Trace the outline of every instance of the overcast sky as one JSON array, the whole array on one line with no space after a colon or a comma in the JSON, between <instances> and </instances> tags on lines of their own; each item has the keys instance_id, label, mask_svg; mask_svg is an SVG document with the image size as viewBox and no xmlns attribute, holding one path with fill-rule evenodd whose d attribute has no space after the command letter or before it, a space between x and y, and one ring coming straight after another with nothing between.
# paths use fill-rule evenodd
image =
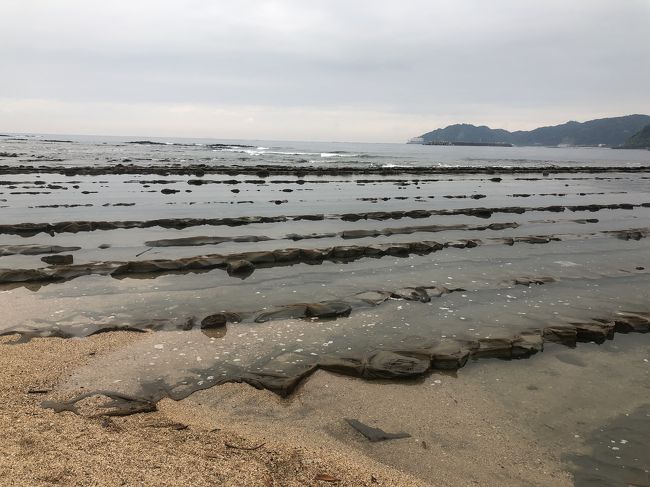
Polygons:
<instances>
[{"instance_id":1,"label":"overcast sky","mask_svg":"<svg viewBox=\"0 0 650 487\"><path fill-rule=\"evenodd\" d=\"M466 122L513 129L632 113L650 113L650 0L367 0L174 0L2 0L0 7L0 131L55 133L396 142L451 123Z\"/></svg>"}]
</instances>

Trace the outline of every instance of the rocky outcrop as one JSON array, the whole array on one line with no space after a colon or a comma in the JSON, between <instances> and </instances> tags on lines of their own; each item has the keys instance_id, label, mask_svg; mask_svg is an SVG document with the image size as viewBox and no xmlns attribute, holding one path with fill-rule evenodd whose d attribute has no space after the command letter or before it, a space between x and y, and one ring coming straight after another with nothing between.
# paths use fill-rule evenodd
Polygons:
<instances>
[{"instance_id":1,"label":"rocky outcrop","mask_svg":"<svg viewBox=\"0 0 650 487\"><path fill-rule=\"evenodd\" d=\"M490 218L495 214L523 214L527 212L595 212L605 210L630 210L641 207L650 208L650 203L635 204L629 203L616 203L612 204L566 205L554 205L542 207L524 207L466 208L439 210L410 210L386 212L366 212L324 215L252 216L225 218L191 218L161 219L141 221L74 221L50 223L34 223L0 224L0 234L10 234L24 236L33 236L42 233L53 235L60 233L74 233L107 230L160 227L171 229L183 229L198 226L223 226L234 227L248 225L317 219L339 220L349 222L365 220L396 220L405 218L420 219L435 216L470 216L486 219ZM269 237L261 236L243 236L241 237L191 237L187 240L169 239L147 242L151 246L165 246L174 245L179 242L191 245L217 244L226 241L263 241ZM516 228L514 223L496 223L485 226L468 226L467 229L478 230L501 230L505 224L510 228ZM453 230L453 227L437 226L428 226L429 231ZM426 231L427 226L413 227L411 232ZM290 234L286 238L296 240L308 237ZM204 243L199 239L214 239ZM384 231L390 232L391 228Z\"/></svg>"},{"instance_id":2,"label":"rocky outcrop","mask_svg":"<svg viewBox=\"0 0 650 487\"><path fill-rule=\"evenodd\" d=\"M31 244L29 245L0 245L0 257L12 255L29 255L52 254L75 251L81 249L81 247L68 247Z\"/></svg>"},{"instance_id":3,"label":"rocky outcrop","mask_svg":"<svg viewBox=\"0 0 650 487\"><path fill-rule=\"evenodd\" d=\"M300 383L316 370L320 369L370 380L407 380L423 376L432 370L455 370L464 366L470 358L474 360L493 359L512 360L523 359L542 351L545 342L559 343L572 347L578 342L600 342L614 338L614 331L646 333L650 331L650 314L622 312L610 317L569 324L549 325L543 328L523 330L509 336L473 340L451 339L436 340L425 337L410 337L392 347L364 351L320 355L306 352L284 352L257 363L254 369L234 369L224 378L209 384L202 382L176 391L173 385L159 386L152 390L147 389L145 398L125 396L107 391L88 392L69 401L50 401L42 405L58 411L76 411L75 404L82 399L96 395L104 395L114 400L109 404L111 414L122 415L155 410L156 402L165 397L180 400L199 390L229 382L245 382L255 387L267 389L283 396L290 395ZM306 315L309 305L295 305L288 309L298 314ZM224 322L224 316L211 315L210 320L214 319L220 324Z\"/></svg>"},{"instance_id":4,"label":"rocky outcrop","mask_svg":"<svg viewBox=\"0 0 650 487\"><path fill-rule=\"evenodd\" d=\"M209 164L163 165L158 164L144 165L118 163L110 165L84 166L62 166L0 165L0 174L60 174L68 176L84 175L88 176L105 175L157 175L162 176L177 175L196 176L208 174L217 174L234 176L241 175L255 175L260 178L265 178L278 175L289 175L301 178L308 176L338 176L362 174L366 176L372 174L385 176L406 174L421 175L452 175L475 174L499 175L512 174L545 174L606 173L618 172L625 173L648 172L650 166L510 166L456 166L452 167L434 166L419 166L369 167L365 165L349 166L313 166L313 167L289 165L225 165Z\"/></svg>"}]
</instances>

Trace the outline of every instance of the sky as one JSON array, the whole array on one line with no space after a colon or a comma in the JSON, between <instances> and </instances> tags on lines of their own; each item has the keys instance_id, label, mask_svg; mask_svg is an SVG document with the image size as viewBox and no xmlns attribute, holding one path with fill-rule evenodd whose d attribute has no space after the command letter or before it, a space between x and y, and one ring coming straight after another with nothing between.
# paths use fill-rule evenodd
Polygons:
<instances>
[{"instance_id":1,"label":"sky","mask_svg":"<svg viewBox=\"0 0 650 487\"><path fill-rule=\"evenodd\" d=\"M3 0L0 9L0 132L197 137L249 139L398 142L448 124L465 122L512 130L635 113L650 113L650 0L254 0L56 0Z\"/></svg>"}]
</instances>

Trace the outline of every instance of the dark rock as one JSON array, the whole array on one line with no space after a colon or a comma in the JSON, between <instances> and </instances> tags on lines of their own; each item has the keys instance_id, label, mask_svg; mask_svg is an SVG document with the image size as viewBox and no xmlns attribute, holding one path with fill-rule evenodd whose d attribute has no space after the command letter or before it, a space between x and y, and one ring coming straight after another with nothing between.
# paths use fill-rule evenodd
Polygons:
<instances>
[{"instance_id":1,"label":"dark rock","mask_svg":"<svg viewBox=\"0 0 650 487\"><path fill-rule=\"evenodd\" d=\"M513 280L514 285L522 285L529 286L533 284L538 285L544 284L546 283L555 282L555 279L551 277L521 277Z\"/></svg>"},{"instance_id":2,"label":"dark rock","mask_svg":"<svg viewBox=\"0 0 650 487\"><path fill-rule=\"evenodd\" d=\"M68 254L69 255L64 255L58 254L60 255L55 255L45 256L41 258L41 261L51 265L68 265L73 263L73 256Z\"/></svg>"},{"instance_id":3,"label":"dark rock","mask_svg":"<svg viewBox=\"0 0 650 487\"><path fill-rule=\"evenodd\" d=\"M408 300L413 301L419 301L425 303L430 301L431 299L429 295L425 289L421 287L414 288L404 288L394 291L391 295L392 298Z\"/></svg>"},{"instance_id":4,"label":"dark rock","mask_svg":"<svg viewBox=\"0 0 650 487\"><path fill-rule=\"evenodd\" d=\"M528 236L524 237L518 237L514 240L518 242L523 242L533 244L545 244L550 242L553 240L558 241L561 239L547 236Z\"/></svg>"},{"instance_id":5,"label":"dark rock","mask_svg":"<svg viewBox=\"0 0 650 487\"><path fill-rule=\"evenodd\" d=\"M342 301L329 301L325 302L317 303L307 305L306 313L306 317L325 318L333 318L349 316L352 310L351 306L347 303Z\"/></svg>"},{"instance_id":6,"label":"dark rock","mask_svg":"<svg viewBox=\"0 0 650 487\"><path fill-rule=\"evenodd\" d=\"M541 330L533 330L521 333L512 340L512 344L511 357L514 359L523 358L527 358L543 350L543 345L544 341Z\"/></svg>"},{"instance_id":7,"label":"dark rock","mask_svg":"<svg viewBox=\"0 0 650 487\"><path fill-rule=\"evenodd\" d=\"M482 338L478 340L479 347L471 353L475 358L495 358L508 359L512 358L512 346L513 348L512 340L505 338Z\"/></svg>"},{"instance_id":8,"label":"dark rock","mask_svg":"<svg viewBox=\"0 0 650 487\"><path fill-rule=\"evenodd\" d=\"M414 378L423 374L428 370L430 365L429 360L418 357L412 357L388 351L379 351L364 355L330 355L322 356L319 365L322 369L343 374L371 379L397 379Z\"/></svg>"},{"instance_id":9,"label":"dark rock","mask_svg":"<svg viewBox=\"0 0 650 487\"><path fill-rule=\"evenodd\" d=\"M360 214L344 214L340 216L341 220L346 221L350 221L355 222L365 217Z\"/></svg>"},{"instance_id":10,"label":"dark rock","mask_svg":"<svg viewBox=\"0 0 650 487\"><path fill-rule=\"evenodd\" d=\"M405 212L404 215L405 216L409 218L419 219L420 218L427 218L431 216L431 211L423 210L410 210L412 211Z\"/></svg>"},{"instance_id":11,"label":"dark rock","mask_svg":"<svg viewBox=\"0 0 650 487\"><path fill-rule=\"evenodd\" d=\"M410 255L410 245L407 243L403 244L381 244L377 246L384 251L386 255L389 255L397 257L406 257Z\"/></svg>"},{"instance_id":12,"label":"dark rock","mask_svg":"<svg viewBox=\"0 0 650 487\"><path fill-rule=\"evenodd\" d=\"M650 317L639 314L625 313L619 313L615 316L614 321L615 331L619 333L628 333L632 332L639 333L646 333L650 332Z\"/></svg>"},{"instance_id":13,"label":"dark rock","mask_svg":"<svg viewBox=\"0 0 650 487\"><path fill-rule=\"evenodd\" d=\"M356 246L337 246L332 249L332 256L336 258L340 258L345 259L349 258L352 259L360 257L364 255L364 248Z\"/></svg>"},{"instance_id":14,"label":"dark rock","mask_svg":"<svg viewBox=\"0 0 650 487\"><path fill-rule=\"evenodd\" d=\"M467 209L466 214L477 217L482 218L486 218L486 219L491 217L493 212L490 210L483 208L484 209L477 208L479 209L468 210Z\"/></svg>"},{"instance_id":15,"label":"dark rock","mask_svg":"<svg viewBox=\"0 0 650 487\"><path fill-rule=\"evenodd\" d=\"M579 342L588 342L603 343L605 340L612 339L614 334L614 323L608 323L589 322L585 323L572 323L570 324L576 328L576 340Z\"/></svg>"},{"instance_id":16,"label":"dark rock","mask_svg":"<svg viewBox=\"0 0 650 487\"><path fill-rule=\"evenodd\" d=\"M88 232L94 230L92 222L84 222L81 221L77 222L60 222L53 225L54 232L59 233L69 233Z\"/></svg>"},{"instance_id":17,"label":"dark rock","mask_svg":"<svg viewBox=\"0 0 650 487\"><path fill-rule=\"evenodd\" d=\"M367 237L375 237L382 234L380 231L374 230L347 230L349 231L344 231L340 233L341 238L346 239L355 239Z\"/></svg>"},{"instance_id":18,"label":"dark rock","mask_svg":"<svg viewBox=\"0 0 650 487\"><path fill-rule=\"evenodd\" d=\"M215 245L232 240L228 237L216 237L198 236L196 237L187 237L172 239L164 239L144 242L147 247L162 247L185 246L192 246Z\"/></svg>"},{"instance_id":19,"label":"dark rock","mask_svg":"<svg viewBox=\"0 0 650 487\"><path fill-rule=\"evenodd\" d=\"M315 261L322 261L330 257L332 253L333 249L300 249L301 256L306 262Z\"/></svg>"},{"instance_id":20,"label":"dark rock","mask_svg":"<svg viewBox=\"0 0 650 487\"><path fill-rule=\"evenodd\" d=\"M257 252L247 252L241 255L245 261L255 265L262 264L271 264L275 262L274 252L269 251L261 251Z\"/></svg>"},{"instance_id":21,"label":"dark rock","mask_svg":"<svg viewBox=\"0 0 650 487\"><path fill-rule=\"evenodd\" d=\"M410 438L412 436L406 432L390 433L386 432L378 428L371 427L357 420L345 418L345 421L351 426L365 437L372 442L376 442L394 439Z\"/></svg>"},{"instance_id":22,"label":"dark rock","mask_svg":"<svg viewBox=\"0 0 650 487\"><path fill-rule=\"evenodd\" d=\"M167 260L159 259L160 260L138 261L131 261L119 266L111 272L111 276L117 276L135 273L135 274L142 273L155 273L172 271L182 269L183 265L184 265L182 261Z\"/></svg>"},{"instance_id":23,"label":"dark rock","mask_svg":"<svg viewBox=\"0 0 650 487\"><path fill-rule=\"evenodd\" d=\"M200 325L201 329L209 329L220 328L225 327L228 321L228 316L224 313L215 313L217 314L210 315L206 317L202 320Z\"/></svg>"},{"instance_id":24,"label":"dark rock","mask_svg":"<svg viewBox=\"0 0 650 487\"><path fill-rule=\"evenodd\" d=\"M245 278L251 275L255 270L255 266L251 262L241 259L243 260L238 260L228 261L226 270L228 274L235 277Z\"/></svg>"},{"instance_id":25,"label":"dark rock","mask_svg":"<svg viewBox=\"0 0 650 487\"><path fill-rule=\"evenodd\" d=\"M276 262L299 262L301 258L301 249L281 249L273 251L273 257Z\"/></svg>"},{"instance_id":26,"label":"dark rock","mask_svg":"<svg viewBox=\"0 0 650 487\"><path fill-rule=\"evenodd\" d=\"M195 317L193 316L189 316L191 317L186 318L183 322L179 327L180 330L184 331L188 331L192 329L194 327L195 323Z\"/></svg>"},{"instance_id":27,"label":"dark rock","mask_svg":"<svg viewBox=\"0 0 650 487\"><path fill-rule=\"evenodd\" d=\"M493 223L487 226L488 229L497 231L506 229L515 228L519 227L519 224L512 222L508 222L510 223Z\"/></svg>"},{"instance_id":28,"label":"dark rock","mask_svg":"<svg viewBox=\"0 0 650 487\"><path fill-rule=\"evenodd\" d=\"M432 350L431 366L433 369L444 370L455 370L464 367L471 354L470 348L467 348L455 343L441 343Z\"/></svg>"},{"instance_id":29,"label":"dark rock","mask_svg":"<svg viewBox=\"0 0 650 487\"><path fill-rule=\"evenodd\" d=\"M227 264L226 260L223 256L217 255L208 255L210 256L195 257L184 260L184 265L185 269L192 270L208 269L217 268L226 268Z\"/></svg>"},{"instance_id":30,"label":"dark rock","mask_svg":"<svg viewBox=\"0 0 650 487\"><path fill-rule=\"evenodd\" d=\"M29 245L0 245L0 256L19 255L28 255L51 254L80 250L81 247L65 247L59 246L37 245L27 244Z\"/></svg>"},{"instance_id":31,"label":"dark rock","mask_svg":"<svg viewBox=\"0 0 650 487\"><path fill-rule=\"evenodd\" d=\"M305 220L312 221L321 221L325 219L324 215L322 214L316 214L308 215L310 214L306 215L301 215L293 217L294 222L295 221Z\"/></svg>"},{"instance_id":32,"label":"dark rock","mask_svg":"<svg viewBox=\"0 0 650 487\"><path fill-rule=\"evenodd\" d=\"M52 278L47 273L37 269L2 269L0 272L0 283L25 282L34 282L50 280Z\"/></svg>"},{"instance_id":33,"label":"dark rock","mask_svg":"<svg viewBox=\"0 0 650 487\"><path fill-rule=\"evenodd\" d=\"M409 245L410 251L419 254L426 254L440 250L444 248L444 245L440 243L431 241L421 241L419 242L411 242Z\"/></svg>"},{"instance_id":34,"label":"dark rock","mask_svg":"<svg viewBox=\"0 0 650 487\"><path fill-rule=\"evenodd\" d=\"M549 342L557 343L571 347L575 347L577 340L577 332L575 327L563 325L553 325L544 328L542 331L543 340Z\"/></svg>"}]
</instances>

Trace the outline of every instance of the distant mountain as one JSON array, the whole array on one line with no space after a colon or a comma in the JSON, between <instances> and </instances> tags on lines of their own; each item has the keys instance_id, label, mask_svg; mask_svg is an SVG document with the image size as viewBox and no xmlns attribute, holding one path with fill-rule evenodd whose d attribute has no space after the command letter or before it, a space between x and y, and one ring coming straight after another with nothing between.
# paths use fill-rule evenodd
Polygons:
<instances>
[{"instance_id":1,"label":"distant mountain","mask_svg":"<svg viewBox=\"0 0 650 487\"><path fill-rule=\"evenodd\" d=\"M628 139L622 147L625 148L646 148L650 149L650 123L641 130Z\"/></svg>"},{"instance_id":2,"label":"distant mountain","mask_svg":"<svg viewBox=\"0 0 650 487\"><path fill-rule=\"evenodd\" d=\"M574 146L617 146L622 145L633 135L650 123L650 115L636 115L598 119L580 123L573 121L554 126L542 127L529 131L518 131L512 132L502 129L492 129L486 126L477 126L469 124L458 124L426 133L420 136L424 143L435 142L503 143L524 146L540 145L549 146L569 145Z\"/></svg>"}]
</instances>

